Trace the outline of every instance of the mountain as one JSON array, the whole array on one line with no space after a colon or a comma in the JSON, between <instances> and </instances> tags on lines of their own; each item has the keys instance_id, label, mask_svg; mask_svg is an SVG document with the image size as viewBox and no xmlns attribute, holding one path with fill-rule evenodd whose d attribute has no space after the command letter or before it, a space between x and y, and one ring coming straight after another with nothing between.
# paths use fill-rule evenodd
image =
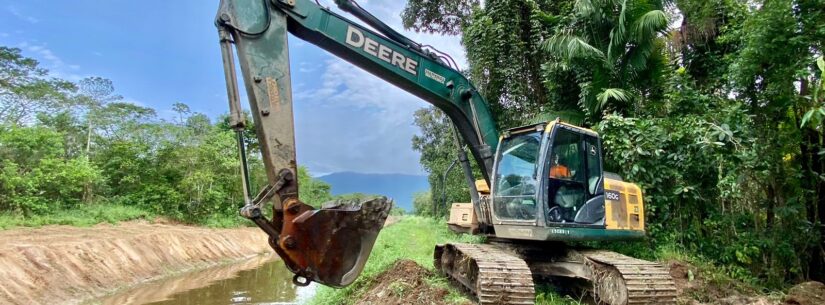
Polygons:
<instances>
[{"instance_id":1,"label":"mountain","mask_svg":"<svg viewBox=\"0 0 825 305\"><path fill-rule=\"evenodd\" d=\"M331 191L333 195L337 195L357 192L366 194L381 195L394 199L395 205L404 209L411 213L413 209L412 202L414 193L422 191L427 191L429 187L427 176L419 175L395 174L373 174L349 172L340 172L318 177L321 180L331 185Z\"/></svg>"}]
</instances>

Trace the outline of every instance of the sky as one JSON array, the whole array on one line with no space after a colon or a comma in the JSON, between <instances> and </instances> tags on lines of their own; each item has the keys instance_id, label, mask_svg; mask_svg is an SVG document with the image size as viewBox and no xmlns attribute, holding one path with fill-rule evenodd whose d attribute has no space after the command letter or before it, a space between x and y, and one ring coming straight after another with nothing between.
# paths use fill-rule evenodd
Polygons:
<instances>
[{"instance_id":1,"label":"sky","mask_svg":"<svg viewBox=\"0 0 825 305\"><path fill-rule=\"evenodd\" d=\"M117 92L128 102L156 109L161 118L171 118L172 103L183 102L193 110L215 118L228 111L217 33L213 23L219 0L65 0L61 1L29 0L20 1L0 0L0 45L20 48L24 56L36 59L56 77L74 81L93 75L111 79ZM419 154L411 149L411 137L420 132L413 122L413 111L428 105L419 99L309 43L290 36L290 45L298 163L307 167L316 176L337 172L425 174L418 162ZM398 0L359 0L359 4L392 27L418 42L431 45L451 55L462 68L466 67L466 56L457 36L446 37L403 31L400 16L405 3ZM335 8L333 0L319 0L322 5Z\"/></svg>"}]
</instances>

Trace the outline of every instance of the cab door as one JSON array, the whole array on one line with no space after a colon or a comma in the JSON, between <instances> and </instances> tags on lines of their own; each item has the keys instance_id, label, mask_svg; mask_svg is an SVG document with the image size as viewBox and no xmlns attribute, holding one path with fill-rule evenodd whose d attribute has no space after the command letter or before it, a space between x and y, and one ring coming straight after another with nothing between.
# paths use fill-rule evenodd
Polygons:
<instances>
[{"instance_id":1,"label":"cab door","mask_svg":"<svg viewBox=\"0 0 825 305\"><path fill-rule=\"evenodd\" d=\"M597 136L583 133L575 128L557 123L551 135L551 145L546 159L545 170L547 182L546 221L551 224L602 225L604 216L603 181L601 166L601 150Z\"/></svg>"}]
</instances>

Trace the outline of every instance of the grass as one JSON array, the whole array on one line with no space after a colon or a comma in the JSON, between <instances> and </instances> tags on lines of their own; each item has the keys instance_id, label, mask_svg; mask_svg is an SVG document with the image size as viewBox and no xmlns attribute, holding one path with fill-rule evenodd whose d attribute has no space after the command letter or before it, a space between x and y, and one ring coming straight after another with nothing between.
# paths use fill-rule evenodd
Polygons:
<instances>
[{"instance_id":1,"label":"grass","mask_svg":"<svg viewBox=\"0 0 825 305\"><path fill-rule=\"evenodd\" d=\"M447 225L443 222L428 218L413 216L406 216L397 223L384 229L380 234L362 274L352 285L342 289L337 289L321 286L314 298L310 300L310 304L351 304L358 300L361 294L370 286L371 282L377 275L391 267L399 259L409 259L430 270L434 270L432 254L435 245L448 242L462 242L475 243L482 242L484 238L464 234L460 235L453 233L447 229ZM536 305L581 305L579 301L567 296L559 295L548 286L539 286L537 292ZM437 275L423 279L432 286L446 289L450 292L445 299L448 303L460 304L468 301L467 297L443 276ZM402 285L390 285L391 291L397 294L402 294L407 292Z\"/></svg>"},{"instance_id":2,"label":"grass","mask_svg":"<svg viewBox=\"0 0 825 305\"><path fill-rule=\"evenodd\" d=\"M113 204L97 204L93 205L82 206L75 209L58 210L46 215L40 215L26 216L4 213L0 213L0 229L8 229L18 227L38 227L46 225L69 225L73 226L86 227L101 223L115 223L138 219L154 219L155 215L138 207Z\"/></svg>"},{"instance_id":3,"label":"grass","mask_svg":"<svg viewBox=\"0 0 825 305\"><path fill-rule=\"evenodd\" d=\"M576 299L568 295L562 295L558 293L548 286L543 286L541 285L536 287L536 305L580 305L584 304L582 300Z\"/></svg>"}]
</instances>

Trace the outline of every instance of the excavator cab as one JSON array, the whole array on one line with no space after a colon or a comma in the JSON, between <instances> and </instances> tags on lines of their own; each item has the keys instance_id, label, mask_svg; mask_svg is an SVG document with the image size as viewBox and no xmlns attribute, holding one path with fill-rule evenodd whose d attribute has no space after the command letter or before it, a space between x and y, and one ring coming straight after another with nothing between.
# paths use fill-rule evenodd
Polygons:
<instances>
[{"instance_id":1,"label":"excavator cab","mask_svg":"<svg viewBox=\"0 0 825 305\"><path fill-rule=\"evenodd\" d=\"M496 237L517 239L566 241L575 240L623 240L644 237L644 217L641 191L635 184L623 182L618 175L603 172L601 141L598 134L591 130L558 121L549 122L510 129L501 136L495 157L490 189L480 188L482 215L476 215L475 210L468 208L468 204L455 203L451 210L450 227L457 232L476 232L480 226L479 222L492 228Z\"/></svg>"},{"instance_id":2,"label":"excavator cab","mask_svg":"<svg viewBox=\"0 0 825 305\"><path fill-rule=\"evenodd\" d=\"M498 222L518 224L526 223L545 224L549 226L558 226L566 224L574 224L579 226L602 225L604 221L604 190L600 183L603 179L601 168L601 152L598 136L592 131L559 122L554 122L512 130L502 138L497 156L494 174L492 204L495 212L494 217Z\"/></svg>"}]
</instances>

